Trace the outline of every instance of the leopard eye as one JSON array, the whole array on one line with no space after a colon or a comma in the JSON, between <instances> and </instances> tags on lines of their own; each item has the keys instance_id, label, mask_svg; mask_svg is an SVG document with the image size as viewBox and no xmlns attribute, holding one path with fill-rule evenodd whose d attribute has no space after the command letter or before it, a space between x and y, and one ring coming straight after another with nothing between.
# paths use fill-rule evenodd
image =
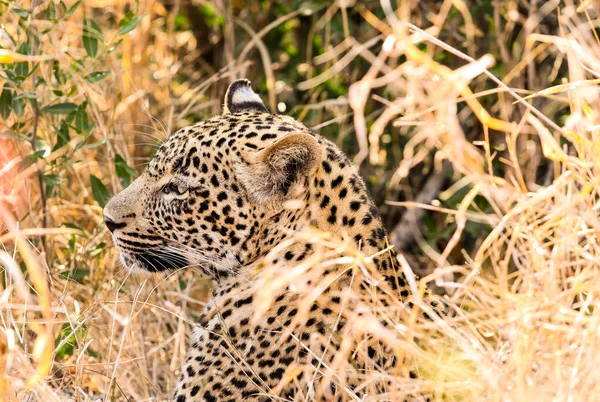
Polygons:
<instances>
[{"instance_id":1,"label":"leopard eye","mask_svg":"<svg viewBox=\"0 0 600 402\"><path fill-rule=\"evenodd\" d=\"M181 183L171 182L169 182L162 187L161 191L165 194L172 194L181 195L185 194L188 190L188 187Z\"/></svg>"}]
</instances>

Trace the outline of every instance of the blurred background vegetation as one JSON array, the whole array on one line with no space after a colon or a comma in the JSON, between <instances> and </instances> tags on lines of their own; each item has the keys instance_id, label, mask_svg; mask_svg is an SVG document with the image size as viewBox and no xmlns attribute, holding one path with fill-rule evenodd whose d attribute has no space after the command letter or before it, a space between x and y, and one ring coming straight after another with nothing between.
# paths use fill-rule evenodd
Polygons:
<instances>
[{"instance_id":1,"label":"blurred background vegetation","mask_svg":"<svg viewBox=\"0 0 600 402\"><path fill-rule=\"evenodd\" d=\"M0 0L0 192L4 277L2 356L0 366L4 375L1 398L86 398L96 395L143 400L164 397L175 381L186 343L186 323L192 322L208 286L189 273L161 278L130 278L122 271L102 220L102 208L109 197L128 185L142 170L156 147L170 132L220 112L225 89L234 78L249 78L272 112L289 114L337 143L357 163L382 214L392 242L422 277L438 268L469 266L490 234L521 196L548 188L565 169L560 159L552 158L532 114L552 131L549 136L566 155L577 155L577 138L563 134L562 127L576 127L596 110L594 81L583 81L598 77L598 4L593 1L524 0L366 1L273 1L137 0L22 1ZM561 92L580 81L585 103ZM510 274L524 262L517 257L503 264Z\"/></svg>"},{"instance_id":2,"label":"blurred background vegetation","mask_svg":"<svg viewBox=\"0 0 600 402\"><path fill-rule=\"evenodd\" d=\"M3 47L24 55L36 54L40 62L4 63L4 88L0 110L7 126L30 141L33 153L39 158L78 137L80 147L95 148L96 162L111 164L112 179L88 182L101 206L107 197L129 183L152 153L152 139L220 112L223 95L228 84L234 77L248 77L274 113L290 114L335 142L351 156L359 155L360 145L354 132L353 113L348 94L351 85L366 75L386 36L384 9L378 1L356 2L352 1L172 2L78 2L71 4L48 2L36 5L34 14L24 4L3 1L3 17L16 31L5 30ZM549 57L533 57L523 68L512 70L520 63L530 35L558 32L557 1L550 8L535 1L487 1L467 2L414 1L401 3L401 13L410 17L410 22L422 28L437 27L439 40L475 59L490 53L496 61L490 72L501 78L513 70L509 85L531 93L562 82L567 65ZM381 158L355 158L391 232L399 223L406 209L385 204L386 200L396 201L415 200L431 177L437 191L428 190L424 196L433 199L452 184L453 172L450 165L435 165L436 147L410 166L410 174L396 170L405 156L404 148L416 131L411 125L396 126L389 121L379 139ZM420 239L435 249L443 248L454 229L444 213L426 212L422 219ZM40 172L45 198L67 198L68 181L61 170L69 168L70 150L51 167ZM373 90L364 108L368 127L384 112L384 100L402 96L394 87L382 86ZM484 140L482 125L463 103L457 105L466 138L473 143ZM465 60L425 41L417 46L442 65L455 69L465 64ZM518 120L525 110L497 97L483 97L482 104L488 110L496 106L500 119ZM533 160L526 170L527 182L545 185L552 177L548 162ZM470 224L457 250L472 250L489 227ZM554 121L562 122L569 111L537 97L531 102ZM497 84L481 75L470 86L473 92L492 90ZM491 131L492 152L506 153L506 143ZM456 208L467 188L442 202L445 207ZM36 115L47 126L31 140ZM66 48L54 49L56 37L70 42ZM414 250L414 239L403 239L401 248ZM502 173L503 165L496 156L493 168ZM459 251L452 255L456 263L465 262ZM534 149L532 155L540 154L539 144L526 144ZM38 68L51 76L36 78ZM489 213L483 200L475 205ZM401 56L393 62L400 64L407 59Z\"/></svg>"}]
</instances>

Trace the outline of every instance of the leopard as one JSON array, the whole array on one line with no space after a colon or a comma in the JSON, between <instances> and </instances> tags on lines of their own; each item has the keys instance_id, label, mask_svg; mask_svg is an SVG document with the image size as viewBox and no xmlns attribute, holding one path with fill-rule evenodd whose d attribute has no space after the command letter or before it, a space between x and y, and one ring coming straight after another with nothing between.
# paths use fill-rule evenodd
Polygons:
<instances>
[{"instance_id":1,"label":"leopard","mask_svg":"<svg viewBox=\"0 0 600 402\"><path fill-rule=\"evenodd\" d=\"M307 305L305 298L289 282L274 292L267 307L257 308L256 299L267 282L259 280L267 259L282 275L309 261L320 245L313 234L298 240L298 233L317 231L361 252L381 276L375 285L360 281L362 288L384 283L401 299L408 295L405 275L398 270L395 253L389 244L380 214L357 168L337 145L290 116L271 114L246 78L231 83L226 91L222 114L181 129L169 135L159 147L140 176L109 200L103 211L105 224L119 253L122 264L130 270L159 273L191 268L214 283L212 293L203 313L194 325L194 334L173 395L175 401L352 400L365 397L350 381L335 381L336 375L326 375L323 371L335 361L335 347L325 347L314 339L337 340L352 316L359 320L358 303L344 303L343 291L353 280L346 275L337 272L340 264L331 264L319 272L322 277L336 278ZM365 369L364 365L353 364L354 370ZM369 346L368 356L376 354Z\"/></svg>"}]
</instances>

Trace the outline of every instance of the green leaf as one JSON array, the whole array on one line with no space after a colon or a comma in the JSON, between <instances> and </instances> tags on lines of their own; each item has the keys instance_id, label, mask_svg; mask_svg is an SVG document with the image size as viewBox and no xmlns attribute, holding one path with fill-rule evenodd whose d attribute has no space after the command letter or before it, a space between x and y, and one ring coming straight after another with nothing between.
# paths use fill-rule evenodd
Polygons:
<instances>
[{"instance_id":1,"label":"green leaf","mask_svg":"<svg viewBox=\"0 0 600 402\"><path fill-rule=\"evenodd\" d=\"M126 25L132 20L134 19L135 15L133 10L129 10L118 23L118 27L120 28Z\"/></svg>"},{"instance_id":2,"label":"green leaf","mask_svg":"<svg viewBox=\"0 0 600 402\"><path fill-rule=\"evenodd\" d=\"M96 35L98 40L102 42L105 40L101 29L94 20L90 19L86 19L89 27L90 32L92 32Z\"/></svg>"},{"instance_id":3,"label":"green leaf","mask_svg":"<svg viewBox=\"0 0 600 402\"><path fill-rule=\"evenodd\" d=\"M46 112L47 111L52 114L69 114L77 110L78 106L78 105L75 104L70 102L64 102L66 103L61 103L50 106L46 108Z\"/></svg>"},{"instance_id":4,"label":"green leaf","mask_svg":"<svg viewBox=\"0 0 600 402\"><path fill-rule=\"evenodd\" d=\"M0 115L3 119L7 119L10 115L12 104L12 92L8 84L5 84L3 88L2 92L0 96Z\"/></svg>"},{"instance_id":5,"label":"green leaf","mask_svg":"<svg viewBox=\"0 0 600 402\"><path fill-rule=\"evenodd\" d=\"M45 11L46 17L47 19L52 21L55 20L56 16L56 10L55 5L53 1L50 1Z\"/></svg>"},{"instance_id":6,"label":"green leaf","mask_svg":"<svg viewBox=\"0 0 600 402\"><path fill-rule=\"evenodd\" d=\"M64 121L62 121L60 127L57 131L56 129L57 137L57 141L53 149L54 150L56 150L60 148L66 144L70 141L69 129L69 125Z\"/></svg>"},{"instance_id":7,"label":"green leaf","mask_svg":"<svg viewBox=\"0 0 600 402\"><path fill-rule=\"evenodd\" d=\"M85 66L83 60L84 59L78 60L76 59L71 62L70 66L73 71L77 73L81 71Z\"/></svg>"},{"instance_id":8,"label":"green leaf","mask_svg":"<svg viewBox=\"0 0 600 402\"><path fill-rule=\"evenodd\" d=\"M90 124L86 110L87 102L83 102L77 109L75 113L75 129L81 133L85 134L89 133L94 126L94 123Z\"/></svg>"},{"instance_id":9,"label":"green leaf","mask_svg":"<svg viewBox=\"0 0 600 402\"><path fill-rule=\"evenodd\" d=\"M37 100L37 96L35 93L29 92L25 92L23 93L18 95L13 98L18 99L22 99Z\"/></svg>"},{"instance_id":10,"label":"green leaf","mask_svg":"<svg viewBox=\"0 0 600 402\"><path fill-rule=\"evenodd\" d=\"M89 277L90 271L91 270L80 269L76 268L72 271L66 271L59 273L59 277L63 279L72 280L82 283L85 278L85 277Z\"/></svg>"},{"instance_id":11,"label":"green leaf","mask_svg":"<svg viewBox=\"0 0 600 402\"><path fill-rule=\"evenodd\" d=\"M125 17L119 22L120 30L119 28L118 35L123 35L130 32L136 28L139 23L144 17L145 16L140 16L132 19L128 22L123 24L122 23L125 18Z\"/></svg>"},{"instance_id":12,"label":"green leaf","mask_svg":"<svg viewBox=\"0 0 600 402\"><path fill-rule=\"evenodd\" d=\"M67 17L74 13L79 7L83 1L84 0L80 0L75 3L66 11L65 16L66 17Z\"/></svg>"},{"instance_id":13,"label":"green leaf","mask_svg":"<svg viewBox=\"0 0 600 402\"><path fill-rule=\"evenodd\" d=\"M23 115L24 111L24 103L22 99L26 97L14 97L12 103L12 107L15 114L19 117Z\"/></svg>"},{"instance_id":14,"label":"green leaf","mask_svg":"<svg viewBox=\"0 0 600 402\"><path fill-rule=\"evenodd\" d=\"M64 226L66 226L65 227L78 230L82 232L86 232L85 231L82 227L70 222L65 222L61 225Z\"/></svg>"},{"instance_id":15,"label":"green leaf","mask_svg":"<svg viewBox=\"0 0 600 402\"><path fill-rule=\"evenodd\" d=\"M129 186L131 181L131 177L135 177L138 173L133 168L128 165L121 155L117 153L115 156L114 164L115 164L116 173L120 180L121 184L125 187Z\"/></svg>"},{"instance_id":16,"label":"green leaf","mask_svg":"<svg viewBox=\"0 0 600 402\"><path fill-rule=\"evenodd\" d=\"M73 322L73 326L77 328L74 333L70 323L67 322L62 324L61 330L55 341L56 356L59 358L63 358L71 356L75 353L75 348L79 346L78 339L82 342L85 338L87 332L87 328L85 324L80 324L76 322Z\"/></svg>"},{"instance_id":17,"label":"green leaf","mask_svg":"<svg viewBox=\"0 0 600 402\"><path fill-rule=\"evenodd\" d=\"M93 195L95 199L103 209L110 198L110 194L106 186L102 183L100 179L93 175L90 175L90 179L92 190Z\"/></svg>"},{"instance_id":18,"label":"green leaf","mask_svg":"<svg viewBox=\"0 0 600 402\"><path fill-rule=\"evenodd\" d=\"M207 2L206 4L199 5L199 9L200 13L204 16L204 21L212 28L219 26L222 26L224 22L224 18L218 13L217 13L216 9Z\"/></svg>"},{"instance_id":19,"label":"green leaf","mask_svg":"<svg viewBox=\"0 0 600 402\"><path fill-rule=\"evenodd\" d=\"M25 79L26 79L32 75L38 68L40 64L41 63L36 63L31 70L29 70L25 76L22 77ZM27 64L26 62L25 64Z\"/></svg>"},{"instance_id":20,"label":"green leaf","mask_svg":"<svg viewBox=\"0 0 600 402\"><path fill-rule=\"evenodd\" d=\"M121 38L116 41L116 42L113 41L111 46L108 50L108 53L112 53L113 52L122 44L123 40L123 38Z\"/></svg>"},{"instance_id":21,"label":"green leaf","mask_svg":"<svg viewBox=\"0 0 600 402\"><path fill-rule=\"evenodd\" d=\"M72 96L75 92L77 89L77 85L73 84L69 89L67 92L67 96Z\"/></svg>"},{"instance_id":22,"label":"green leaf","mask_svg":"<svg viewBox=\"0 0 600 402\"><path fill-rule=\"evenodd\" d=\"M15 77L14 72L13 72L5 67L4 70L4 71L6 74L6 76L4 76L0 75L0 80L3 80L16 86L20 86L20 82L16 80L15 81Z\"/></svg>"},{"instance_id":23,"label":"green leaf","mask_svg":"<svg viewBox=\"0 0 600 402\"><path fill-rule=\"evenodd\" d=\"M175 16L174 23L175 27L175 31L179 31L186 30L190 28L190 23L188 18L185 14L181 13L179 13Z\"/></svg>"},{"instance_id":24,"label":"green leaf","mask_svg":"<svg viewBox=\"0 0 600 402\"><path fill-rule=\"evenodd\" d=\"M106 140L102 140L96 142L84 145L81 146L85 149L92 149L105 144L106 142Z\"/></svg>"},{"instance_id":25,"label":"green leaf","mask_svg":"<svg viewBox=\"0 0 600 402\"><path fill-rule=\"evenodd\" d=\"M76 236L73 234L71 234L69 238L69 242L68 243L69 247L68 248L71 253L74 253L76 244Z\"/></svg>"},{"instance_id":26,"label":"green leaf","mask_svg":"<svg viewBox=\"0 0 600 402\"><path fill-rule=\"evenodd\" d=\"M105 78L111 74L111 71L96 71L98 72L93 72L85 76L84 79L87 82L91 84L100 81Z\"/></svg>"},{"instance_id":27,"label":"green leaf","mask_svg":"<svg viewBox=\"0 0 600 402\"><path fill-rule=\"evenodd\" d=\"M28 162L32 163L39 159L43 158L45 153L45 149L41 149L43 150L38 150L32 153L28 156Z\"/></svg>"},{"instance_id":28,"label":"green leaf","mask_svg":"<svg viewBox=\"0 0 600 402\"><path fill-rule=\"evenodd\" d=\"M98 256L105 250L106 244L105 242L100 242L94 247L88 251L88 255L92 257L94 257Z\"/></svg>"},{"instance_id":29,"label":"green leaf","mask_svg":"<svg viewBox=\"0 0 600 402\"><path fill-rule=\"evenodd\" d=\"M67 80L67 76L63 73L57 60L53 60L53 70L54 76L58 83L61 84L65 84Z\"/></svg>"},{"instance_id":30,"label":"green leaf","mask_svg":"<svg viewBox=\"0 0 600 402\"><path fill-rule=\"evenodd\" d=\"M84 33L83 37L83 41L84 47L88 55L92 57L95 57L97 53L98 49L98 40L90 35Z\"/></svg>"},{"instance_id":31,"label":"green leaf","mask_svg":"<svg viewBox=\"0 0 600 402\"><path fill-rule=\"evenodd\" d=\"M29 74L29 62L19 62L14 64L14 70L16 77L14 78L22 82L25 80ZM31 54L31 48L28 42L23 42L17 50L17 53L25 55Z\"/></svg>"},{"instance_id":32,"label":"green leaf","mask_svg":"<svg viewBox=\"0 0 600 402\"><path fill-rule=\"evenodd\" d=\"M51 197L55 196L54 189L60 184L64 182L64 178L63 180L59 175L55 174L44 174L46 175L42 175L42 180L43 182L46 186L46 195L47 197Z\"/></svg>"},{"instance_id":33,"label":"green leaf","mask_svg":"<svg viewBox=\"0 0 600 402\"><path fill-rule=\"evenodd\" d=\"M74 151L76 151L84 147L86 144L91 135L91 133L87 133L89 134L85 134L83 139L79 142L76 145L75 143Z\"/></svg>"},{"instance_id":34,"label":"green leaf","mask_svg":"<svg viewBox=\"0 0 600 402\"><path fill-rule=\"evenodd\" d=\"M89 346L86 350L86 354L94 358L99 358L101 357L99 353L90 347Z\"/></svg>"},{"instance_id":35,"label":"green leaf","mask_svg":"<svg viewBox=\"0 0 600 402\"><path fill-rule=\"evenodd\" d=\"M59 175L53 174L47 174L42 176L42 179L44 183L50 187L53 187L59 184L64 181L63 180Z\"/></svg>"},{"instance_id":36,"label":"green leaf","mask_svg":"<svg viewBox=\"0 0 600 402\"><path fill-rule=\"evenodd\" d=\"M90 57L96 57L98 50L98 41L105 41L100 28L93 20L86 17L84 20L83 29L83 36L82 38L85 50Z\"/></svg>"},{"instance_id":37,"label":"green leaf","mask_svg":"<svg viewBox=\"0 0 600 402\"><path fill-rule=\"evenodd\" d=\"M15 14L22 18L27 18L29 14L29 11L27 10L14 7L11 11Z\"/></svg>"}]
</instances>

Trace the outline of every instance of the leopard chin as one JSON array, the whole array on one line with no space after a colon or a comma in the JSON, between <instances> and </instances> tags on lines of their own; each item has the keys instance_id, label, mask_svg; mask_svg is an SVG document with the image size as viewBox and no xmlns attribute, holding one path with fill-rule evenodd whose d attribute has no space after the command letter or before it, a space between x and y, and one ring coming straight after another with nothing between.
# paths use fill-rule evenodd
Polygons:
<instances>
[{"instance_id":1,"label":"leopard chin","mask_svg":"<svg viewBox=\"0 0 600 402\"><path fill-rule=\"evenodd\" d=\"M154 250L125 255L121 252L121 260L124 266L133 272L150 272L155 273L181 269L190 266L189 261L182 255L175 252L162 249Z\"/></svg>"}]
</instances>

